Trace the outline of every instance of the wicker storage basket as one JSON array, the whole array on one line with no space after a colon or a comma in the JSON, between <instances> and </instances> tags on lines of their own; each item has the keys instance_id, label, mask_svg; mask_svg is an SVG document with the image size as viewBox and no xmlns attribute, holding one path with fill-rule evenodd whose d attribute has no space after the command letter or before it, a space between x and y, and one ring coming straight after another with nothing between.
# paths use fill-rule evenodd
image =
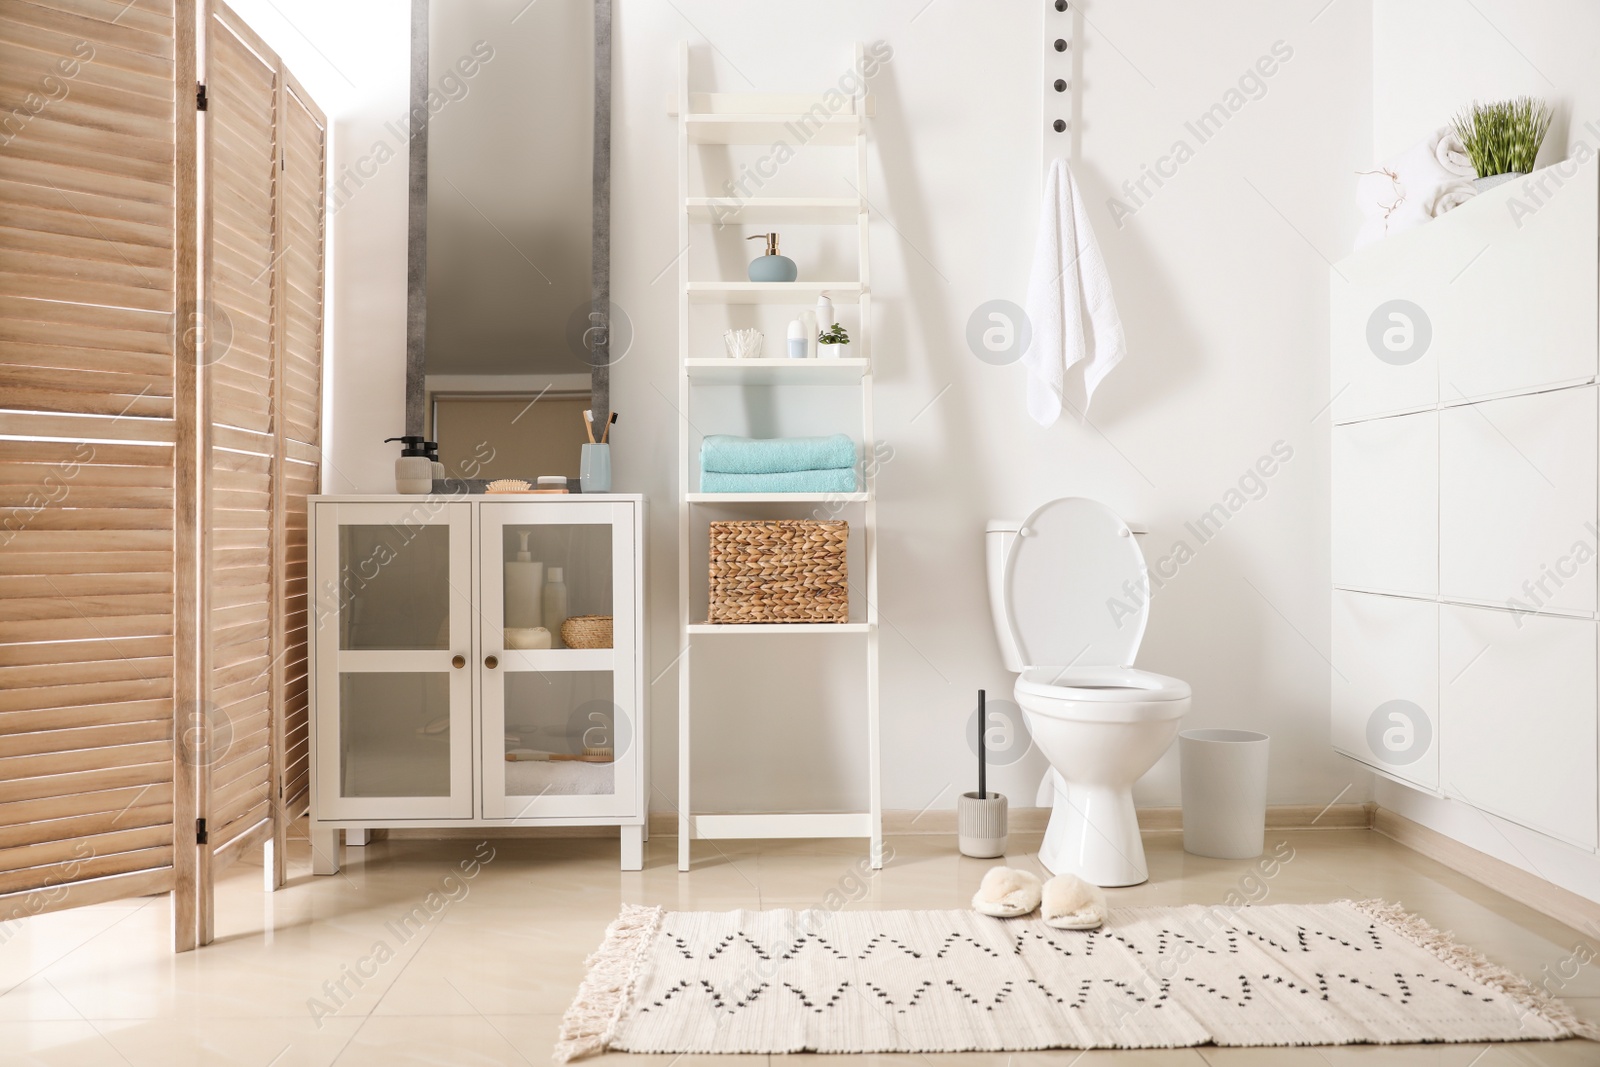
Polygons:
<instances>
[{"instance_id":1,"label":"wicker storage basket","mask_svg":"<svg viewBox=\"0 0 1600 1067\"><path fill-rule=\"evenodd\" d=\"M844 521L763 520L710 522L709 599L709 623L847 623L849 614L847 571L848 523Z\"/></svg>"},{"instance_id":2,"label":"wicker storage basket","mask_svg":"<svg viewBox=\"0 0 1600 1067\"><path fill-rule=\"evenodd\" d=\"M613 647L613 617L608 615L569 616L560 627L561 640L568 649L608 649Z\"/></svg>"}]
</instances>

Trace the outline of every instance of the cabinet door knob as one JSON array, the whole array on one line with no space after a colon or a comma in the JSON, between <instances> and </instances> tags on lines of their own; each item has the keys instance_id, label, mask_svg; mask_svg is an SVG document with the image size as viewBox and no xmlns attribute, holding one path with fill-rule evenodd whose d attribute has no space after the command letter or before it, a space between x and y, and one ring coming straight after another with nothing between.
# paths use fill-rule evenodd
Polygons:
<instances>
[{"instance_id":1,"label":"cabinet door knob","mask_svg":"<svg viewBox=\"0 0 1600 1067\"><path fill-rule=\"evenodd\" d=\"M494 669L498 667L499 661L496 656L490 655L485 658L485 666L490 669Z\"/></svg>"},{"instance_id":2,"label":"cabinet door knob","mask_svg":"<svg viewBox=\"0 0 1600 1067\"><path fill-rule=\"evenodd\" d=\"M453 657L451 662L453 667L457 669L465 668L466 662L466 658L463 656L458 654Z\"/></svg>"}]
</instances>

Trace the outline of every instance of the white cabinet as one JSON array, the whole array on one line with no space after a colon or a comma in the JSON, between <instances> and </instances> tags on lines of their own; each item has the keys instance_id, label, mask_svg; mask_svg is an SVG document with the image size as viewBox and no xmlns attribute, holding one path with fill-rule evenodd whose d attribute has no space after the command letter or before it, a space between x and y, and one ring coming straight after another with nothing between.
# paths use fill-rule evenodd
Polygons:
<instances>
[{"instance_id":1,"label":"white cabinet","mask_svg":"<svg viewBox=\"0 0 1600 1067\"><path fill-rule=\"evenodd\" d=\"M1446 599L1560 612L1593 613L1596 609L1595 527L1597 516L1597 414L1595 387L1591 386L1488 401L1446 409L1439 414L1439 593Z\"/></svg>"},{"instance_id":2,"label":"white cabinet","mask_svg":"<svg viewBox=\"0 0 1600 1067\"><path fill-rule=\"evenodd\" d=\"M1438 592L1438 414L1431 411L1334 427L1332 444L1332 576L1336 587L1430 596Z\"/></svg>"},{"instance_id":3,"label":"white cabinet","mask_svg":"<svg viewBox=\"0 0 1600 1067\"><path fill-rule=\"evenodd\" d=\"M642 674L642 497L607 495L510 499L475 497L312 497L311 578L317 627L312 649L312 831L316 871L337 871L339 833L372 828L591 824L621 826L624 869L640 869L647 797ZM610 617L610 647L563 647L561 621L570 616ZM545 608L544 588L559 569L567 603L561 619ZM528 649L543 626L555 647Z\"/></svg>"},{"instance_id":4,"label":"white cabinet","mask_svg":"<svg viewBox=\"0 0 1600 1067\"><path fill-rule=\"evenodd\" d=\"M466 658L472 649L471 505L443 502L431 508L375 503L314 505L316 634L313 684L315 705L313 805L323 813L342 818L466 819L472 817L473 677Z\"/></svg>"},{"instance_id":5,"label":"white cabinet","mask_svg":"<svg viewBox=\"0 0 1600 1067\"><path fill-rule=\"evenodd\" d=\"M1428 308L1437 348L1440 400L1449 403L1584 382L1596 374L1597 211L1599 163L1592 159L1583 164L1562 164L1539 173L1542 189L1530 196L1519 179L1472 200L1441 229L1425 225L1415 232L1423 241L1451 248L1453 262L1470 257L1437 291L1436 303Z\"/></svg>"},{"instance_id":6,"label":"white cabinet","mask_svg":"<svg viewBox=\"0 0 1600 1067\"><path fill-rule=\"evenodd\" d=\"M639 685L632 636L637 631L637 564L631 503L592 503L581 500L556 506L524 502L485 502L479 506L479 651L487 666L482 673L482 814L485 819L522 819L541 816L626 816L641 808L635 705L629 697ZM569 616L612 616L613 641L611 648L522 650L509 647L505 630L553 620L528 618L528 590L515 587L530 584L530 568L541 564L546 574L559 566L567 591ZM530 750L602 760L508 760L508 755ZM523 566L524 545L531 562Z\"/></svg>"},{"instance_id":7,"label":"white cabinet","mask_svg":"<svg viewBox=\"0 0 1600 1067\"><path fill-rule=\"evenodd\" d=\"M1520 615L1501 610L1445 605L1440 608L1439 683L1442 793L1471 805L1592 851L1597 845L1597 635L1594 621Z\"/></svg>"},{"instance_id":8,"label":"white cabinet","mask_svg":"<svg viewBox=\"0 0 1600 1067\"><path fill-rule=\"evenodd\" d=\"M1428 302L1418 281L1403 283L1383 276L1387 261L1353 257L1333 273L1330 292L1331 414L1335 423L1433 407L1438 401L1437 349L1432 345L1431 322L1417 301Z\"/></svg>"},{"instance_id":9,"label":"white cabinet","mask_svg":"<svg viewBox=\"0 0 1600 1067\"><path fill-rule=\"evenodd\" d=\"M1600 163L1593 159L1581 165L1563 164L1534 175L1543 185L1538 198L1528 196L1519 180L1486 192L1440 219L1375 243L1336 264L1330 278L1331 411L1335 423L1589 381L1597 372L1597 179Z\"/></svg>"},{"instance_id":10,"label":"white cabinet","mask_svg":"<svg viewBox=\"0 0 1600 1067\"><path fill-rule=\"evenodd\" d=\"M1398 780L1534 829L1556 841L1595 851L1600 818L1596 631L1600 624L1600 183L1600 157L1551 167L1488 191L1427 224L1375 243L1335 265L1330 280L1332 659L1332 739L1336 750Z\"/></svg>"},{"instance_id":11,"label":"white cabinet","mask_svg":"<svg viewBox=\"0 0 1600 1067\"><path fill-rule=\"evenodd\" d=\"M1332 738L1335 749L1392 776L1431 790L1438 790L1439 767L1438 724L1438 606L1429 601L1335 590L1333 597L1332 654Z\"/></svg>"}]
</instances>

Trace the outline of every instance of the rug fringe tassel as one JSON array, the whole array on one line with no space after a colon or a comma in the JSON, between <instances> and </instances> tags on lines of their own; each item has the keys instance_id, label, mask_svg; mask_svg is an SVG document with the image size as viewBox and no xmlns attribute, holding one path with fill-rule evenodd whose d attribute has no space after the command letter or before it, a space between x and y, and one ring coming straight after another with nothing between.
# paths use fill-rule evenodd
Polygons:
<instances>
[{"instance_id":1,"label":"rug fringe tassel","mask_svg":"<svg viewBox=\"0 0 1600 1067\"><path fill-rule=\"evenodd\" d=\"M553 1058L561 1063L605 1051L614 1035L615 1029L632 998L640 966L662 921L663 908L624 904L618 917L607 928L600 947L586 961L587 972L574 1001L565 1012Z\"/></svg>"},{"instance_id":2,"label":"rug fringe tassel","mask_svg":"<svg viewBox=\"0 0 1600 1067\"><path fill-rule=\"evenodd\" d=\"M1522 976L1491 961L1475 948L1457 943L1452 934L1438 930L1421 917L1407 911L1400 905L1379 899L1344 901L1367 915L1380 921L1413 943L1474 980L1497 990L1531 1014L1568 1033L1594 1041L1600 1041L1600 1026L1580 1020L1564 1002L1538 987Z\"/></svg>"}]
</instances>

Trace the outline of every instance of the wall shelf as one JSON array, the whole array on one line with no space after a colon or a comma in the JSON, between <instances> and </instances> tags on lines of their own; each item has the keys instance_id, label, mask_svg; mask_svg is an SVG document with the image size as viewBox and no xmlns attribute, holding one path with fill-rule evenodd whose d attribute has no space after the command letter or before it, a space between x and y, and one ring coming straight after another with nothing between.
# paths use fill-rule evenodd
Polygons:
<instances>
[{"instance_id":1,"label":"wall shelf","mask_svg":"<svg viewBox=\"0 0 1600 1067\"><path fill-rule=\"evenodd\" d=\"M791 145L849 146L860 137L863 125L858 115L844 114L821 117L794 112L786 114L683 114L682 123L689 144L769 145L781 140Z\"/></svg>"},{"instance_id":2,"label":"wall shelf","mask_svg":"<svg viewBox=\"0 0 1600 1067\"><path fill-rule=\"evenodd\" d=\"M865 503L871 499L871 493L862 491L847 493L717 493L692 492L685 495L687 502L693 504L777 504L839 502Z\"/></svg>"},{"instance_id":3,"label":"wall shelf","mask_svg":"<svg viewBox=\"0 0 1600 1067\"><path fill-rule=\"evenodd\" d=\"M772 225L804 224L819 225L855 225L866 207L858 198L725 198L691 197L686 200L690 221L715 224Z\"/></svg>"},{"instance_id":4,"label":"wall shelf","mask_svg":"<svg viewBox=\"0 0 1600 1067\"><path fill-rule=\"evenodd\" d=\"M690 93L687 43L680 43L677 95L680 247L689 250L692 225L732 223L762 225L855 225L860 280L777 283L691 281L691 253L679 259L679 619L684 645L678 661L678 867L688 871L694 839L789 837L857 837L867 839L870 866L883 866L879 718L877 596L877 532L874 470L868 466L860 493L713 494L688 491L696 482L698 431L690 416L697 385L828 385L854 388L861 412L861 448L871 456L873 429L869 215L865 202L868 174L864 117L871 114L871 100L863 93L850 98L840 115L836 94ZM821 634L861 636L865 661L864 738L847 740L845 748L865 754L868 802L867 811L753 814L695 812L693 802L694 645L705 638L750 635L779 639ZM854 505L852 522L861 532L861 571L850 571L854 622L840 623L711 624L705 621L705 607L696 604L692 575L705 573L705 507L736 507L761 518L786 505L844 504ZM694 308L749 304L811 306L824 291L836 305L859 305L850 358L735 360L691 357L690 318ZM854 162L849 176L858 196L731 199L700 195L690 188L693 144L747 144L769 146L780 140L790 145L831 145L855 149L851 158L839 153L826 158ZM863 69L866 53L859 42L853 48L854 69ZM774 394L761 401L776 406L793 394Z\"/></svg>"},{"instance_id":5,"label":"wall shelf","mask_svg":"<svg viewBox=\"0 0 1600 1067\"><path fill-rule=\"evenodd\" d=\"M864 289L863 283L850 281L818 282L687 282L686 289L689 301L696 304L813 304L821 293L826 292L835 304L855 304L860 302Z\"/></svg>"},{"instance_id":6,"label":"wall shelf","mask_svg":"<svg viewBox=\"0 0 1600 1067\"><path fill-rule=\"evenodd\" d=\"M871 634L876 632L875 624L864 622L834 623L716 623L701 622L688 625L687 632L692 635L762 635Z\"/></svg>"},{"instance_id":7,"label":"wall shelf","mask_svg":"<svg viewBox=\"0 0 1600 1067\"><path fill-rule=\"evenodd\" d=\"M863 358L820 358L813 359L764 358L758 359L701 358L685 360L685 372L696 384L737 385L855 386L870 369L870 362Z\"/></svg>"}]
</instances>

